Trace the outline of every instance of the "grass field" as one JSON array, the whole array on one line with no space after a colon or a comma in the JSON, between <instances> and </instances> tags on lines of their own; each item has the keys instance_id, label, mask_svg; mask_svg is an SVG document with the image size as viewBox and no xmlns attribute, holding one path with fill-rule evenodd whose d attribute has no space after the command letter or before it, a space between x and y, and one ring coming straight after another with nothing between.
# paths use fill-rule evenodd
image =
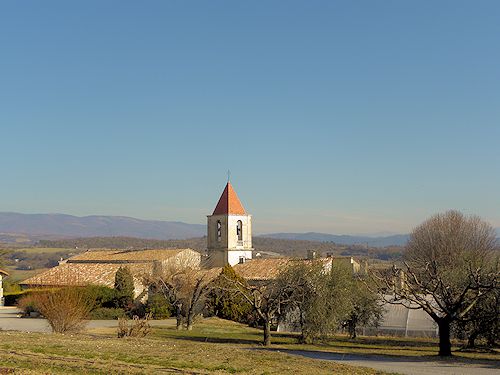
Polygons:
<instances>
[{"instance_id":1,"label":"grass field","mask_svg":"<svg viewBox=\"0 0 500 375\"><path fill-rule=\"evenodd\" d=\"M69 248L58 248L38 247L18 247L14 248L5 248L4 250L10 251L14 251L18 252L20 251L33 254L48 253L70 252L74 252L75 254L84 251L82 250L75 249Z\"/></svg>"},{"instance_id":2,"label":"grass field","mask_svg":"<svg viewBox=\"0 0 500 375\"><path fill-rule=\"evenodd\" d=\"M9 266L4 267L4 269L10 274L9 279L13 282L18 282L26 279L43 272L47 270L47 268L43 268L31 270L17 270L13 267Z\"/></svg>"},{"instance_id":3,"label":"grass field","mask_svg":"<svg viewBox=\"0 0 500 375\"><path fill-rule=\"evenodd\" d=\"M314 360L286 354L286 350L307 350L343 353L376 354L404 356L436 356L437 350L435 341L418 339L361 338L355 341L344 338L337 338L321 345L296 345L296 336L289 334L274 334L273 351L266 351L260 344L262 331L236 323L210 318L199 322L191 332L175 330L173 319L154 327L150 336L140 339L117 339L115 329L105 328L89 330L80 335L26 334L15 332L0 332L0 374L12 368L23 373L159 373L185 373L200 374L217 373L266 374L382 374L374 370L352 367L331 362ZM498 360L498 353L456 353L455 360L467 360L472 357L484 360Z\"/></svg>"},{"instance_id":4,"label":"grass field","mask_svg":"<svg viewBox=\"0 0 500 375\"><path fill-rule=\"evenodd\" d=\"M435 357L438 353L438 339L416 338L374 337L362 337L352 340L344 336L336 336L334 339L312 345L297 344L297 335L273 332L272 342L274 348L278 348L294 350L309 350L339 353L354 353L368 355L374 355ZM164 338L179 338L205 342L244 344L259 344L262 340L262 331L243 325L218 319L209 318L205 320L191 332L161 329L156 329L152 335ZM500 351L461 352L458 342L454 342L454 358L490 360L500 360ZM100 332L110 334L112 332L108 329Z\"/></svg>"},{"instance_id":5,"label":"grass field","mask_svg":"<svg viewBox=\"0 0 500 375\"><path fill-rule=\"evenodd\" d=\"M118 339L112 329L90 331L84 334L74 335L43 334L10 332L0 332L0 374L14 369L21 373L63 373L100 374L119 373L142 374L165 373L215 374L230 373L253 374L286 374L290 373L303 374L382 374L374 370L353 367L330 362L313 360L289 355L284 353L261 351L259 331L229 322L222 322L216 319L209 319L189 333L176 331L173 325L154 329L151 336L139 339ZM227 332L226 339L217 339L225 331Z\"/></svg>"}]
</instances>

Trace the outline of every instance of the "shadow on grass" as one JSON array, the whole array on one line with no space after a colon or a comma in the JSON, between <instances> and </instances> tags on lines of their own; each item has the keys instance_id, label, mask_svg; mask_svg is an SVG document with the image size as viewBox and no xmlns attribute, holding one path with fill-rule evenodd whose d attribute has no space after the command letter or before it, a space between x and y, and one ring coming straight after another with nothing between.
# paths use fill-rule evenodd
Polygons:
<instances>
[{"instance_id":1,"label":"shadow on grass","mask_svg":"<svg viewBox=\"0 0 500 375\"><path fill-rule=\"evenodd\" d=\"M396 338L394 339L359 337L356 339L352 339L345 337L336 337L330 342L337 343L347 343L353 345L365 345L379 346L388 347L436 347L439 343L436 341L417 340L399 339Z\"/></svg>"},{"instance_id":2,"label":"shadow on grass","mask_svg":"<svg viewBox=\"0 0 500 375\"><path fill-rule=\"evenodd\" d=\"M375 350L410 350L414 352L422 352L427 353L432 351L437 353L438 349L436 346L420 347L415 347L402 345L402 346L383 345L383 344L376 345L368 344L371 346L365 346L362 344L354 345L357 343L353 343L353 345L340 345L335 342L328 342L323 344L315 344L315 346L321 347L327 349L329 348L334 349L343 349L350 350L367 351L367 352Z\"/></svg>"},{"instance_id":3,"label":"shadow on grass","mask_svg":"<svg viewBox=\"0 0 500 375\"><path fill-rule=\"evenodd\" d=\"M375 355L334 353L314 350L300 350L277 348L249 348L249 350L259 350L264 351L279 352L306 357L308 358L322 360L338 361L379 362L391 362L395 363L400 362L404 362L423 363L423 362L447 365L454 364L460 365L465 364L472 364L487 368L496 369L500 369L500 361L484 359L471 359L453 356L449 358L442 358L438 356L415 356L393 355Z\"/></svg>"},{"instance_id":4,"label":"shadow on grass","mask_svg":"<svg viewBox=\"0 0 500 375\"><path fill-rule=\"evenodd\" d=\"M216 343L244 344L251 345L260 344L263 340L253 339L232 338L228 337L222 338L223 337L195 336L190 336L176 335L174 336L170 336L171 338L181 340L191 341L195 342Z\"/></svg>"}]
</instances>

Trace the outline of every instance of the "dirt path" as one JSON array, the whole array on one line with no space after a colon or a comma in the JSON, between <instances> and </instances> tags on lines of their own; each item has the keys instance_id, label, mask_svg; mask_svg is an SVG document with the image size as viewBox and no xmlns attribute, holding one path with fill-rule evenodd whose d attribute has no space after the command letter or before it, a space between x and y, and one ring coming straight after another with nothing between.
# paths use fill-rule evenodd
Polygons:
<instances>
[{"instance_id":1,"label":"dirt path","mask_svg":"<svg viewBox=\"0 0 500 375\"><path fill-rule=\"evenodd\" d=\"M437 359L406 357L374 356L368 356L349 354L340 354L317 351L287 350L279 350L290 354L303 356L309 358L324 360L329 360L350 365L367 367L383 371L402 374L415 375L465 375L469 374L478 375L495 375L500 374L500 361L471 361L460 359L441 360Z\"/></svg>"}]
</instances>

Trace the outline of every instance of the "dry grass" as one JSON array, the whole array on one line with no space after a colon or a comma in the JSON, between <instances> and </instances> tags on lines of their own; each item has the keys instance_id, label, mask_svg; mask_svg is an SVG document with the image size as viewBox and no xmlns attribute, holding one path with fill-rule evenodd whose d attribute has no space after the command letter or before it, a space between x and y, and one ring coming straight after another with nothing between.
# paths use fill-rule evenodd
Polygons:
<instances>
[{"instance_id":1,"label":"dry grass","mask_svg":"<svg viewBox=\"0 0 500 375\"><path fill-rule=\"evenodd\" d=\"M265 352L258 350L251 350L262 348L258 344L243 342L237 345L236 341L224 342L205 342L197 338L198 326L190 332L183 331L184 337L175 329L174 325L153 329L153 337L117 339L115 329L100 330L100 334L63 335L8 332L0 332L0 373L9 369L16 369L16 373L63 373L100 374L119 373L142 374L165 373L214 374L234 373L247 374L285 374L289 373L302 374L382 374L374 370L353 367L330 362L313 360L277 352ZM217 321L202 324L205 334L212 329L217 333L226 325ZM236 340L240 328L244 328L240 335L247 335L246 328L229 322L227 326L232 337Z\"/></svg>"},{"instance_id":2,"label":"dry grass","mask_svg":"<svg viewBox=\"0 0 500 375\"><path fill-rule=\"evenodd\" d=\"M296 345L296 335L273 333L274 351L264 351L261 345L261 331L243 325L214 318L202 320L192 331L176 331L175 319L154 322L150 337L116 339L116 328L103 328L88 330L84 335L24 334L15 332L0 332L0 368L19 369L24 373L127 373L135 374L168 373L213 374L231 373L252 374L370 374L382 374L374 370L343 365L332 362L315 360L286 354L286 350L304 350L373 355L436 357L438 348L434 339L414 339L363 337L355 341L340 337L320 345ZM500 355L491 353L466 353L454 352L456 361L470 358L498 361Z\"/></svg>"}]
</instances>

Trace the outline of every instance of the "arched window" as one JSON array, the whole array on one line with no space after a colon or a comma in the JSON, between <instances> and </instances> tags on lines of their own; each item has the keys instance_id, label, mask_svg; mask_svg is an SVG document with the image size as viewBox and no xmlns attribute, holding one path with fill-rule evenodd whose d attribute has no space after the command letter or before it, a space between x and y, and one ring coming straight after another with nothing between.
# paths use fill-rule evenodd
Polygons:
<instances>
[{"instance_id":1,"label":"arched window","mask_svg":"<svg viewBox=\"0 0 500 375\"><path fill-rule=\"evenodd\" d=\"M238 241L242 241L243 239L243 225L241 220L238 220L237 223L236 231L237 233Z\"/></svg>"},{"instance_id":2,"label":"arched window","mask_svg":"<svg viewBox=\"0 0 500 375\"><path fill-rule=\"evenodd\" d=\"M221 241L222 235L221 236L221 231L222 225L221 227L221 222L219 219L217 222L217 241Z\"/></svg>"}]
</instances>

